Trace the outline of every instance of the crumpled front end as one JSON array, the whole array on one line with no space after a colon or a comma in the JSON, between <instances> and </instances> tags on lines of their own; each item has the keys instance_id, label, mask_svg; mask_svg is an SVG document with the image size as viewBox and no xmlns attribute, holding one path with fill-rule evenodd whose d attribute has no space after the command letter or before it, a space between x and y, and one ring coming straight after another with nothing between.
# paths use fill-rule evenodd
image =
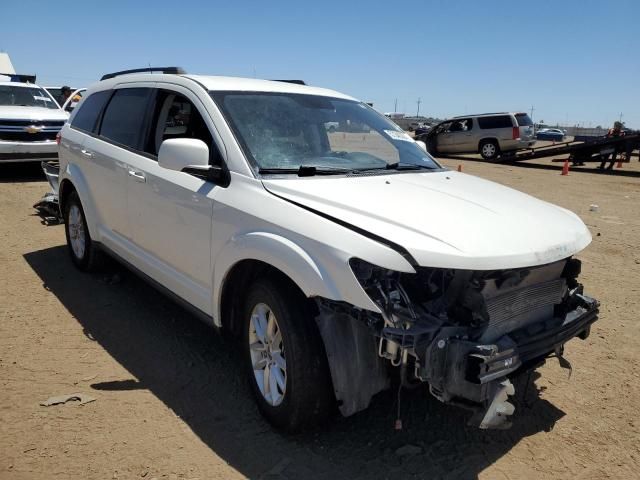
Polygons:
<instances>
[{"instance_id":1,"label":"crumpled front end","mask_svg":"<svg viewBox=\"0 0 640 480\"><path fill-rule=\"evenodd\" d=\"M350 265L362 286L380 308L381 313L355 309L324 300L320 301L320 323L325 345L329 343L327 326L333 318L334 324L343 323L346 316L361 325L374 340L377 357L398 368L403 384L428 383L431 394L443 402L463 406L476 411L470 422L482 428L507 428L514 406L507 400L515 391L509 379L519 372L539 366L548 356L555 355L562 359L564 343L575 337L586 338L589 334L590 326L597 318L599 302L583 294L583 286L576 281L580 271L580 260L570 258L550 264L535 267L493 271L474 271L418 267L415 275L388 271L353 258ZM353 395L362 397L363 392L375 393L386 386L378 364L367 380L352 383L344 388L333 382L343 415L367 406L368 398L354 400ZM354 369L354 360L363 355L363 341L360 337L349 368ZM332 376L339 369L328 348ZM372 359L368 358L366 364L371 369ZM344 357L347 344L340 350ZM356 372L354 379L363 377Z\"/></svg>"}]
</instances>

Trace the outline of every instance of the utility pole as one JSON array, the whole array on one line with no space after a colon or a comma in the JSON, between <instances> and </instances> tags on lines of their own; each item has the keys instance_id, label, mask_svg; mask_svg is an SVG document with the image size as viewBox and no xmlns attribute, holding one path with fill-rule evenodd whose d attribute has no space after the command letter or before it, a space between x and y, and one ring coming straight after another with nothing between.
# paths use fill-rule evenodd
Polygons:
<instances>
[{"instance_id":1,"label":"utility pole","mask_svg":"<svg viewBox=\"0 0 640 480\"><path fill-rule=\"evenodd\" d=\"M421 98L419 97L417 101L417 112L416 117L419 117L419 111L421 102Z\"/></svg>"},{"instance_id":2,"label":"utility pole","mask_svg":"<svg viewBox=\"0 0 640 480\"><path fill-rule=\"evenodd\" d=\"M619 120L621 124L622 123L623 113L621 112L619 116Z\"/></svg>"},{"instance_id":3,"label":"utility pole","mask_svg":"<svg viewBox=\"0 0 640 480\"><path fill-rule=\"evenodd\" d=\"M397 113L397 108L398 100L396 97L394 107L394 113Z\"/></svg>"},{"instance_id":4,"label":"utility pole","mask_svg":"<svg viewBox=\"0 0 640 480\"><path fill-rule=\"evenodd\" d=\"M535 109L533 105L531 107L530 113L531 111L530 116L530 117L533 122L533 113Z\"/></svg>"}]
</instances>

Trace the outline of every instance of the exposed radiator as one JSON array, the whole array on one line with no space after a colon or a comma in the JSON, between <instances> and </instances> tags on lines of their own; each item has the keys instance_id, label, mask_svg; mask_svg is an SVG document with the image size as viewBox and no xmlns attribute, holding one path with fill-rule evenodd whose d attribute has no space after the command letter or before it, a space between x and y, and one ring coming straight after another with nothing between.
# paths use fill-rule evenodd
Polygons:
<instances>
[{"instance_id":1,"label":"exposed radiator","mask_svg":"<svg viewBox=\"0 0 640 480\"><path fill-rule=\"evenodd\" d=\"M487 331L482 337L487 340L496 338L511 331L541 320L553 314L553 305L561 303L565 290L565 279L561 278L554 280L532 285L487 299L486 303L489 316L489 325Z\"/></svg>"}]
</instances>

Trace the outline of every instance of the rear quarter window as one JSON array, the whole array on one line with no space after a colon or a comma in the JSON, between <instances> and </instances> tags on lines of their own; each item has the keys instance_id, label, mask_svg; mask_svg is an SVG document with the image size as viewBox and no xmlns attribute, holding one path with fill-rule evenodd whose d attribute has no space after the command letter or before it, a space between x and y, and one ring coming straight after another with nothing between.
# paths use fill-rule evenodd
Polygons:
<instances>
[{"instance_id":1,"label":"rear quarter window","mask_svg":"<svg viewBox=\"0 0 640 480\"><path fill-rule=\"evenodd\" d=\"M97 122L100 115L112 92L113 91L107 90L94 93L87 97L76 113L71 123L72 127L91 133L94 133L97 126Z\"/></svg>"},{"instance_id":2,"label":"rear quarter window","mask_svg":"<svg viewBox=\"0 0 640 480\"><path fill-rule=\"evenodd\" d=\"M481 117L477 117L478 124L481 129L511 128L514 126L511 119L510 115L497 115L499 116Z\"/></svg>"},{"instance_id":3,"label":"rear quarter window","mask_svg":"<svg viewBox=\"0 0 640 480\"><path fill-rule=\"evenodd\" d=\"M519 113L514 115L518 124L518 126L531 126L534 124L528 114L524 113Z\"/></svg>"}]
</instances>

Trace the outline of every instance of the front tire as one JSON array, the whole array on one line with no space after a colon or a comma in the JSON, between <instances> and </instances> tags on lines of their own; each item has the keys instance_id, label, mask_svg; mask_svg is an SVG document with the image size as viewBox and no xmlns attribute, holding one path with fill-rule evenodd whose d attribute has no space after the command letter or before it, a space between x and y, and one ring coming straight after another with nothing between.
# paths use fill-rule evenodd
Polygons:
<instances>
[{"instance_id":1,"label":"front tire","mask_svg":"<svg viewBox=\"0 0 640 480\"><path fill-rule=\"evenodd\" d=\"M82 271L90 272L98 269L101 262L101 254L92 240L88 229L85 214L78 196L74 190L69 196L64 205L64 214L65 230L68 249L71 258L75 266Z\"/></svg>"},{"instance_id":2,"label":"front tire","mask_svg":"<svg viewBox=\"0 0 640 480\"><path fill-rule=\"evenodd\" d=\"M483 159L488 160L495 160L498 156L500 152L498 143L494 140L486 140L481 142L479 150L481 155Z\"/></svg>"},{"instance_id":3,"label":"front tire","mask_svg":"<svg viewBox=\"0 0 640 480\"><path fill-rule=\"evenodd\" d=\"M275 428L294 433L308 426L316 425L328 416L334 401L325 351L317 327L303 296L294 290L289 283L278 279L266 278L256 281L250 288L243 311L243 349L252 390L261 413Z\"/></svg>"}]
</instances>

